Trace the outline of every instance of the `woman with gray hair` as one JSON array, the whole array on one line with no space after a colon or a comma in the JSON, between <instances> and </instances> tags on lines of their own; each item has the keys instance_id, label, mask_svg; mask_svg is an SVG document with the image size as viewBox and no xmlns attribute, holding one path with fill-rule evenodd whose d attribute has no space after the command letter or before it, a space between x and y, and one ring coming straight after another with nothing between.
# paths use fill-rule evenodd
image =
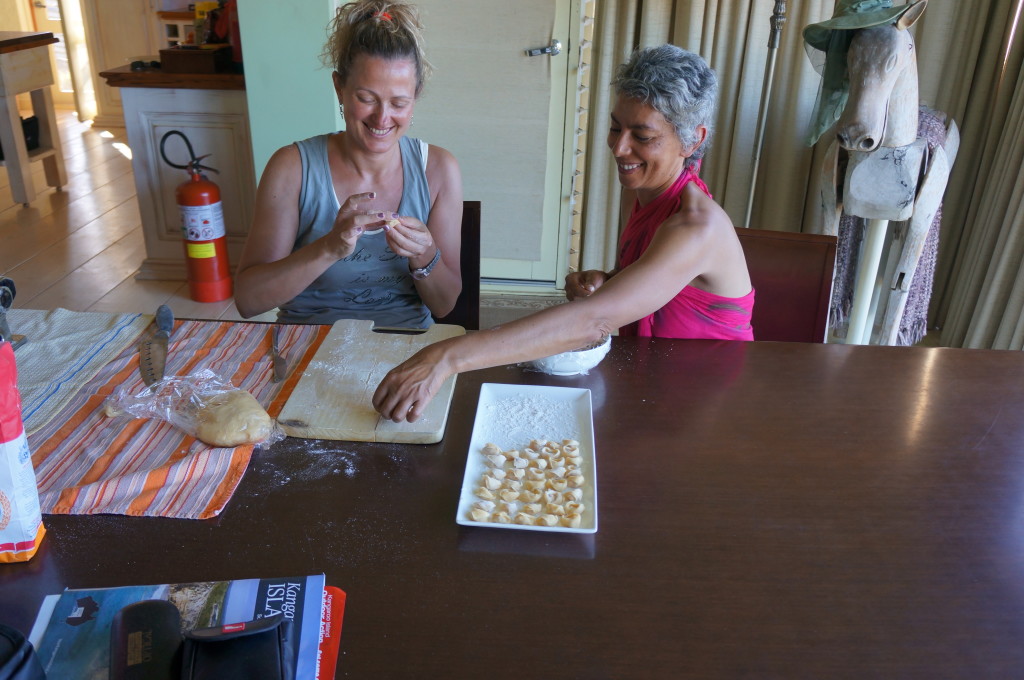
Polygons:
<instances>
[{"instance_id":1,"label":"woman with gray hair","mask_svg":"<svg viewBox=\"0 0 1024 680\"><path fill-rule=\"evenodd\" d=\"M611 117L608 139L623 190L622 217L625 223L616 270L608 272L594 270L572 273L566 277L566 295L573 302L550 308L505 325L430 345L387 374L374 395L373 404L382 415L395 421L416 420L447 377L455 373L509 363L523 362L593 344L618 329L620 334L664 337L752 340L751 316L754 296L741 246L729 217L713 200L697 173L710 138L717 91L716 76L701 57L671 45L637 50L617 72L613 83L617 96Z\"/></svg>"},{"instance_id":2,"label":"woman with gray hair","mask_svg":"<svg viewBox=\"0 0 1024 680\"><path fill-rule=\"evenodd\" d=\"M730 219L715 202L698 174L701 159L709 147L717 98L717 77L701 57L671 44L638 50L618 70L612 84L618 96L611 115L608 143L616 162L622 187L621 218L626 225L622 233L616 270L609 272L594 270L572 273L566 279L566 296L571 300L586 298L631 267L663 273L665 289L674 289L675 295L651 313L619 330L621 335L752 340L751 316L754 300L743 252Z\"/></svg>"}]
</instances>

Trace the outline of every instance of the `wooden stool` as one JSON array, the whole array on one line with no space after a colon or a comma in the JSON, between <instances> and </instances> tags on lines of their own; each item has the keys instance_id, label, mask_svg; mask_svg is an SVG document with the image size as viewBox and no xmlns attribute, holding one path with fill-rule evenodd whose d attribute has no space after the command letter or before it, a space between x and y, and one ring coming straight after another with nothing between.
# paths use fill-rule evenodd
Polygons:
<instances>
[{"instance_id":1,"label":"wooden stool","mask_svg":"<svg viewBox=\"0 0 1024 680\"><path fill-rule=\"evenodd\" d=\"M42 160L47 184L58 189L67 183L67 178L50 88L54 81L50 63L48 45L59 41L50 33L0 32L0 137L4 158L2 162L7 168L12 196L15 202L26 205L38 196L31 175L30 161ZM17 95L26 92L30 93L32 109L39 122L39 147L31 151L27 150L16 99Z\"/></svg>"}]
</instances>

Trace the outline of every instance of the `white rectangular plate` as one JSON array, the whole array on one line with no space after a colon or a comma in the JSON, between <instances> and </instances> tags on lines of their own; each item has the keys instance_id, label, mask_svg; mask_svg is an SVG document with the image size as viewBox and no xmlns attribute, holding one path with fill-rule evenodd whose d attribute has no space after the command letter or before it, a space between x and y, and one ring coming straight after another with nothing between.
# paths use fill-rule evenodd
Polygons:
<instances>
[{"instance_id":1,"label":"white rectangular plate","mask_svg":"<svg viewBox=\"0 0 1024 680\"><path fill-rule=\"evenodd\" d=\"M596 464L591 397L589 389L485 383L481 388L456 520L459 525L567 533L595 533L598 529ZM585 483L581 488L585 507L580 528L536 526L473 521L468 517L473 503L479 499L474 493L487 466L482 450L486 444L493 443L505 450L525 448L532 440L541 438L560 442L564 439L578 440Z\"/></svg>"}]
</instances>

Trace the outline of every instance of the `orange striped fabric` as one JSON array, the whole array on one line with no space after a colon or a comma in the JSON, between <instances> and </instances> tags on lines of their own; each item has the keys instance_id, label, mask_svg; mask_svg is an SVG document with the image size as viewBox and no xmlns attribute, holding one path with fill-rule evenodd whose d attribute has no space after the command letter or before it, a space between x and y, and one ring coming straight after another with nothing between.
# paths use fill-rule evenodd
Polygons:
<instances>
[{"instance_id":1,"label":"orange striped fabric","mask_svg":"<svg viewBox=\"0 0 1024 680\"><path fill-rule=\"evenodd\" d=\"M128 347L79 390L49 423L29 436L43 513L70 514L115 514L203 519L215 516L224 509L246 469L254 447L212 448L167 422L146 419L110 418L104 414L103 401L121 387L136 395L145 388L139 371L138 346ZM249 391L275 418L329 330L330 326L282 325L281 347L291 369L285 381L273 384L269 347L269 325L202 321L178 321L172 334L165 375L186 375L208 368L238 387Z\"/></svg>"}]
</instances>

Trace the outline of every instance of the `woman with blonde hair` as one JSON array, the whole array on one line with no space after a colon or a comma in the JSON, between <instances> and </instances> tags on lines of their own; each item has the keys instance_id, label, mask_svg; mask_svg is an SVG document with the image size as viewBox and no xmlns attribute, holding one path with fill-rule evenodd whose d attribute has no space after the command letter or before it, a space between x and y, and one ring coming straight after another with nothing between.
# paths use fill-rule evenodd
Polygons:
<instances>
[{"instance_id":1,"label":"woman with blonde hair","mask_svg":"<svg viewBox=\"0 0 1024 680\"><path fill-rule=\"evenodd\" d=\"M413 5L382 0L362 0L342 5L330 25L322 59L333 68L334 89L346 124L343 131L319 135L281 148L270 158L258 186L254 219L238 268L235 300L240 313L246 318L278 307L278 321L290 323L330 323L343 318L371 319L381 326L427 327L432 315L443 316L453 308L462 286L459 266L462 195L460 169L449 151L405 135L413 123L414 108L430 70L423 49L420 21Z\"/></svg>"}]
</instances>

